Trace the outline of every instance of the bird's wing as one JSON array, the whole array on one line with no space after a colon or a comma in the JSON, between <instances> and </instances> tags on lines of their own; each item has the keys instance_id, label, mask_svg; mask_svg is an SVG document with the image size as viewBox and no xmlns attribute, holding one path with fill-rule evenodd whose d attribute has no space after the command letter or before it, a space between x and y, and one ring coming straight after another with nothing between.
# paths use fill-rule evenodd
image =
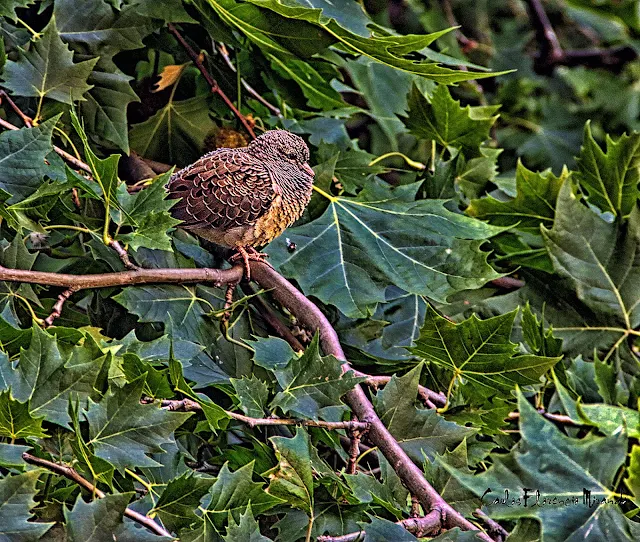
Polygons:
<instances>
[{"instance_id":1,"label":"bird's wing","mask_svg":"<svg viewBox=\"0 0 640 542\"><path fill-rule=\"evenodd\" d=\"M268 211L276 195L276 190L266 167L257 159L243 151L227 149L220 149L202 157L192 165L175 174L168 184L170 198L181 198L171 210L174 217L183 221L185 226L194 227L212 227L218 229L227 229L237 226L250 225Z\"/></svg>"}]
</instances>

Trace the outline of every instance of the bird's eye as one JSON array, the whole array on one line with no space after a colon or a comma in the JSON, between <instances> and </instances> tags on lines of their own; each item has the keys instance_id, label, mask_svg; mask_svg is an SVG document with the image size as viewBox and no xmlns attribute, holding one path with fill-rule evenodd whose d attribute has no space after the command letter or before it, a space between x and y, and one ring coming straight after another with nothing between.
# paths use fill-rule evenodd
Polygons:
<instances>
[{"instance_id":1,"label":"bird's eye","mask_svg":"<svg viewBox=\"0 0 640 542\"><path fill-rule=\"evenodd\" d=\"M294 160L298 157L297 156L295 152L287 152L286 155L286 157L292 160Z\"/></svg>"}]
</instances>

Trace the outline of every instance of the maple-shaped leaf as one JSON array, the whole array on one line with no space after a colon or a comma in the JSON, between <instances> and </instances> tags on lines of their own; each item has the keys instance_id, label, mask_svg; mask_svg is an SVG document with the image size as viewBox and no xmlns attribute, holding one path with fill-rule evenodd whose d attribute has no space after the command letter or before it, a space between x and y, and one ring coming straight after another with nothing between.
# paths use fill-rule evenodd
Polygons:
<instances>
[{"instance_id":1,"label":"maple-shaped leaf","mask_svg":"<svg viewBox=\"0 0 640 542\"><path fill-rule=\"evenodd\" d=\"M472 200L466 211L469 215L477 217L497 226L515 226L520 231L539 236L540 224L551 227L555 217L556 201L561 187L568 176L566 168L560 176L556 176L549 170L542 172L534 172L527 169L522 163L518 162L516 173L516 197L508 201L501 201L492 197L488 197Z\"/></svg>"},{"instance_id":2,"label":"maple-shaped leaf","mask_svg":"<svg viewBox=\"0 0 640 542\"><path fill-rule=\"evenodd\" d=\"M53 17L40 36L31 42L29 50L19 49L19 57L17 61L8 61L3 72L4 86L15 94L22 96L37 97L41 100L46 97L63 103L71 104L75 101L84 99L82 95L92 87L86 82L98 59L96 58L73 64L73 53L62 40L56 26L55 18Z\"/></svg>"},{"instance_id":3,"label":"maple-shaped leaf","mask_svg":"<svg viewBox=\"0 0 640 542\"><path fill-rule=\"evenodd\" d=\"M568 437L552 423L539 414L520 392L518 392L518 409L520 413L520 433L522 438L508 454L491 454L492 466L482 474L474 475L440 461L440 466L446 470L465 487L482 499L483 509L493 519L533 518L540 522L541 539L556 542L568 540L603 540L600 536L585 538L591 529L601 530L602 515L611 513L613 521L609 522L610 536L617 540L635 540L640 529L635 523L625 518L618 505L604 503L605 499L614 499L616 474L627 456L627 438L623 431L607 438L588 434L580 439ZM520 499L520 505L511 505L513 499ZM625 532L634 534L629 537L621 536ZM539 490L539 503L536 495Z\"/></svg>"},{"instance_id":4,"label":"maple-shaped leaf","mask_svg":"<svg viewBox=\"0 0 640 542\"><path fill-rule=\"evenodd\" d=\"M608 222L583 204L567 183L561 191L558 201L556 220L552 229L542 229L542 234L556 273L569 280L570 291L596 315L598 321L592 325L588 322L594 318L584 309L580 311L580 317L585 323L577 328L571 325L572 331L587 332L593 327L592 334L607 331L611 336L611 341L602 341L598 348L606 347L608 342L615 343L615 335L626 335L629 330L635 330L640 324L640 261L638 255L640 251L640 212L635 204L627 221ZM554 324L555 328L566 327L560 324ZM565 308L564 313L570 314Z\"/></svg>"},{"instance_id":5,"label":"maple-shaped leaf","mask_svg":"<svg viewBox=\"0 0 640 542\"><path fill-rule=\"evenodd\" d=\"M15 8L23 8L27 7L31 4L35 3L35 0L4 0L0 5L0 17L7 17L16 22L16 17Z\"/></svg>"},{"instance_id":6,"label":"maple-shaped leaf","mask_svg":"<svg viewBox=\"0 0 640 542\"><path fill-rule=\"evenodd\" d=\"M117 236L118 240L128 244L134 250L140 247L150 249L171 250L172 246L167 232L173 229L180 221L175 219L170 215L169 210L176 202L176 200L166 199L167 193L165 187L171 175L171 171L157 177L145 189L133 194L128 193L125 186L121 185L117 195L119 203L119 211L115 221L121 226L128 226L133 228L133 232Z\"/></svg>"},{"instance_id":7,"label":"maple-shaped leaf","mask_svg":"<svg viewBox=\"0 0 640 542\"><path fill-rule=\"evenodd\" d=\"M214 484L210 489L208 495L209 501L207 506L202 510L204 521L208 527L220 532L229 519L229 514L237 521L242 513L244 513L250 504L255 514L259 514L283 502L281 499L265 492L262 483L252 481L254 462L250 462L234 472L230 471L226 462L223 466Z\"/></svg>"},{"instance_id":8,"label":"maple-shaped leaf","mask_svg":"<svg viewBox=\"0 0 640 542\"><path fill-rule=\"evenodd\" d=\"M85 413L85 417L89 424L89 439L86 444L93 446L96 455L110 462L117 468L122 469L133 466L158 466L157 462L150 458L147 454L164 452L162 444L173 442L173 433L192 413L169 412L153 404L139 404L145 382L144 377L140 377L120 388L111 389L98 404L90 399L88 408Z\"/></svg>"},{"instance_id":9,"label":"maple-shaped leaf","mask_svg":"<svg viewBox=\"0 0 640 542\"><path fill-rule=\"evenodd\" d=\"M489 139L489 130L496 120L495 114L500 106L461 107L459 102L452 98L448 89L445 85L438 85L428 99L414 84L408 96L408 114L402 120L411 133L422 139L434 140L443 147L452 147L462 149L469 157L478 154L478 148L485 140Z\"/></svg>"},{"instance_id":10,"label":"maple-shaped leaf","mask_svg":"<svg viewBox=\"0 0 640 542\"><path fill-rule=\"evenodd\" d=\"M295 437L291 438L279 437L270 437L276 453L278 464L269 474L270 483L268 490L269 494L284 500L290 505L306 512L308 516L313 517L314 497L314 488L309 436L304 428L298 428Z\"/></svg>"},{"instance_id":11,"label":"maple-shaped leaf","mask_svg":"<svg viewBox=\"0 0 640 542\"><path fill-rule=\"evenodd\" d=\"M624 134L615 140L608 135L606 137L606 152L601 149L592 136L590 123L586 123L584 131L584 139L580 154L576 159L578 170L575 175L581 185L589 194L588 200L604 212L610 212L616 217L628 217L632 210L636 207L640 193L638 186L640 179L640 133L635 132L631 135Z\"/></svg>"},{"instance_id":12,"label":"maple-shaped leaf","mask_svg":"<svg viewBox=\"0 0 640 542\"><path fill-rule=\"evenodd\" d=\"M20 357L17 366L9 361L6 355L0 356L0 389L11 389L13 397L22 402L29 401L31 416L43 416L45 420L65 426L70 422L68 410L69 398L73 396L83 402L93 393L96 380L107 358L90 338L86 338L85 343L63 353L59 347L57 339L34 324L31 330L31 339L28 349L21 349Z\"/></svg>"},{"instance_id":13,"label":"maple-shaped leaf","mask_svg":"<svg viewBox=\"0 0 640 542\"><path fill-rule=\"evenodd\" d=\"M36 485L41 474L42 470L32 470L23 474L15 475L6 475L0 482L0 539L12 542L28 542L39 540L51 527L54 523L44 523L28 521L32 516L31 509L35 507Z\"/></svg>"},{"instance_id":14,"label":"maple-shaped leaf","mask_svg":"<svg viewBox=\"0 0 640 542\"><path fill-rule=\"evenodd\" d=\"M230 379L239 400L239 406L247 416L259 418L264 416L269 394L269 388L267 384L252 374L250 379L243 375L242 379Z\"/></svg>"},{"instance_id":15,"label":"maple-shaped leaf","mask_svg":"<svg viewBox=\"0 0 640 542\"><path fill-rule=\"evenodd\" d=\"M237 523L233 517L230 517L226 534L223 538L224 542L236 542L241 540L247 542L272 542L271 539L260 534L260 527L253 514L250 502L244 513L240 515L240 519Z\"/></svg>"},{"instance_id":16,"label":"maple-shaped leaf","mask_svg":"<svg viewBox=\"0 0 640 542\"><path fill-rule=\"evenodd\" d=\"M0 437L4 437L9 438L13 441L32 437L43 438L47 436L42 429L42 422L43 418L35 418L30 414L28 402L21 403L13 398L8 390L0 393Z\"/></svg>"},{"instance_id":17,"label":"maple-shaped leaf","mask_svg":"<svg viewBox=\"0 0 640 542\"><path fill-rule=\"evenodd\" d=\"M497 395L508 400L515 385L535 385L540 383L540 377L562 358L519 353L518 345L510 340L512 330L517 310L492 318L480 320L475 314L463 322L456 324L439 315L432 307L428 306L424 324L412 352L429 362L446 369L453 381L459 379L463 381L462 391L471 402L477 403L479 398Z\"/></svg>"},{"instance_id":18,"label":"maple-shaped leaf","mask_svg":"<svg viewBox=\"0 0 640 542\"><path fill-rule=\"evenodd\" d=\"M380 391L376 395L374 404L379 417L412 460L418 464L422 464L425 456L431 459L437 454L442 454L449 448L457 446L460 442L476 433L475 429L467 428L446 420L433 409L419 408L416 405L419 381L422 368L421 363L405 375L401 377L394 375L389 383Z\"/></svg>"},{"instance_id":19,"label":"maple-shaped leaf","mask_svg":"<svg viewBox=\"0 0 640 542\"><path fill-rule=\"evenodd\" d=\"M8 130L0 134L0 163L3 173L0 179L0 189L9 194L9 198L0 205L13 204L21 201L34 193L41 186L43 177L58 178L65 172L58 162L48 162L47 157L52 150L52 144L51 140L53 129L60 116L56 116L35 127L16 130Z\"/></svg>"},{"instance_id":20,"label":"maple-shaped leaf","mask_svg":"<svg viewBox=\"0 0 640 542\"><path fill-rule=\"evenodd\" d=\"M442 302L458 291L477 288L499 276L486 262L487 254L479 248L485 241L504 230L447 210L442 200L415 200L418 183L394 188L379 181L370 183L355 198L333 195L319 191L329 202L324 214L311 222L287 230L287 235L273 241L267 249L273 265L287 276L295 277L305 293L337 307L348 317L367 317L377 304L385 301L384 290L392 284L410 293L423 295ZM295 251L288 250L287 238L298 246Z\"/></svg>"},{"instance_id":21,"label":"maple-shaped leaf","mask_svg":"<svg viewBox=\"0 0 640 542\"><path fill-rule=\"evenodd\" d=\"M321 357L319 351L319 337L317 333L301 357L294 356L284 369L274 369L274 373L281 389L270 404L271 409L278 407L284 412L316 420L320 417L320 409L341 404L340 398L365 378L355 377L351 372L343 375L341 367L342 363L333 356Z\"/></svg>"},{"instance_id":22,"label":"maple-shaped leaf","mask_svg":"<svg viewBox=\"0 0 640 542\"><path fill-rule=\"evenodd\" d=\"M209 489L214 483L215 479L185 473L180 477L172 479L167 485L150 513L157 514L167 529L174 532L192 525L198 518L195 513L198 508L203 497L208 493Z\"/></svg>"},{"instance_id":23,"label":"maple-shaped leaf","mask_svg":"<svg viewBox=\"0 0 640 542\"><path fill-rule=\"evenodd\" d=\"M131 148L145 157L163 161L172 164L185 165L194 161L200 157L205 137L217 127L209 115L209 108L207 98L201 96L182 101L170 99L166 106L161 109L144 122L132 126L129 135Z\"/></svg>"}]
</instances>

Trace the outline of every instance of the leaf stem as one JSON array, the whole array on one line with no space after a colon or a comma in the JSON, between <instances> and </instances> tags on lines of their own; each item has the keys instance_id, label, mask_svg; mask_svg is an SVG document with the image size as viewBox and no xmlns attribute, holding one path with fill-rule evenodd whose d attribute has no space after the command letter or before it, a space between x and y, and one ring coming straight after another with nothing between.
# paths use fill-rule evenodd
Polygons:
<instances>
[{"instance_id":1,"label":"leaf stem","mask_svg":"<svg viewBox=\"0 0 640 542\"><path fill-rule=\"evenodd\" d=\"M394 156L399 156L403 158L408 165L416 169L421 170L426 169L426 165L420 162L412 160L404 154L398 151L394 151L382 155L378 157L371 161L368 165L370 167L383 160L389 157Z\"/></svg>"}]
</instances>

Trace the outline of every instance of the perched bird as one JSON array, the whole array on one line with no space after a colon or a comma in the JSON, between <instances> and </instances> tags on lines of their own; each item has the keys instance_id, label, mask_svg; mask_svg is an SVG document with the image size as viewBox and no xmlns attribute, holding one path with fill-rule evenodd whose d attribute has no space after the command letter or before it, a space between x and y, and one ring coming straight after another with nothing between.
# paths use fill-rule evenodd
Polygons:
<instances>
[{"instance_id":1,"label":"perched bird","mask_svg":"<svg viewBox=\"0 0 640 542\"><path fill-rule=\"evenodd\" d=\"M314 172L308 163L310 151L302 138L284 130L272 130L264 133L244 148L229 149L223 148L208 153L191 165L174 174L167 185L170 198L180 199L171 210L174 217L182 221L181 227L205 239L237 251L235 258L244 260L246 278L250 279L249 260L262 260L265 256L253 248L268 244L301 216L311 197Z\"/></svg>"}]
</instances>

